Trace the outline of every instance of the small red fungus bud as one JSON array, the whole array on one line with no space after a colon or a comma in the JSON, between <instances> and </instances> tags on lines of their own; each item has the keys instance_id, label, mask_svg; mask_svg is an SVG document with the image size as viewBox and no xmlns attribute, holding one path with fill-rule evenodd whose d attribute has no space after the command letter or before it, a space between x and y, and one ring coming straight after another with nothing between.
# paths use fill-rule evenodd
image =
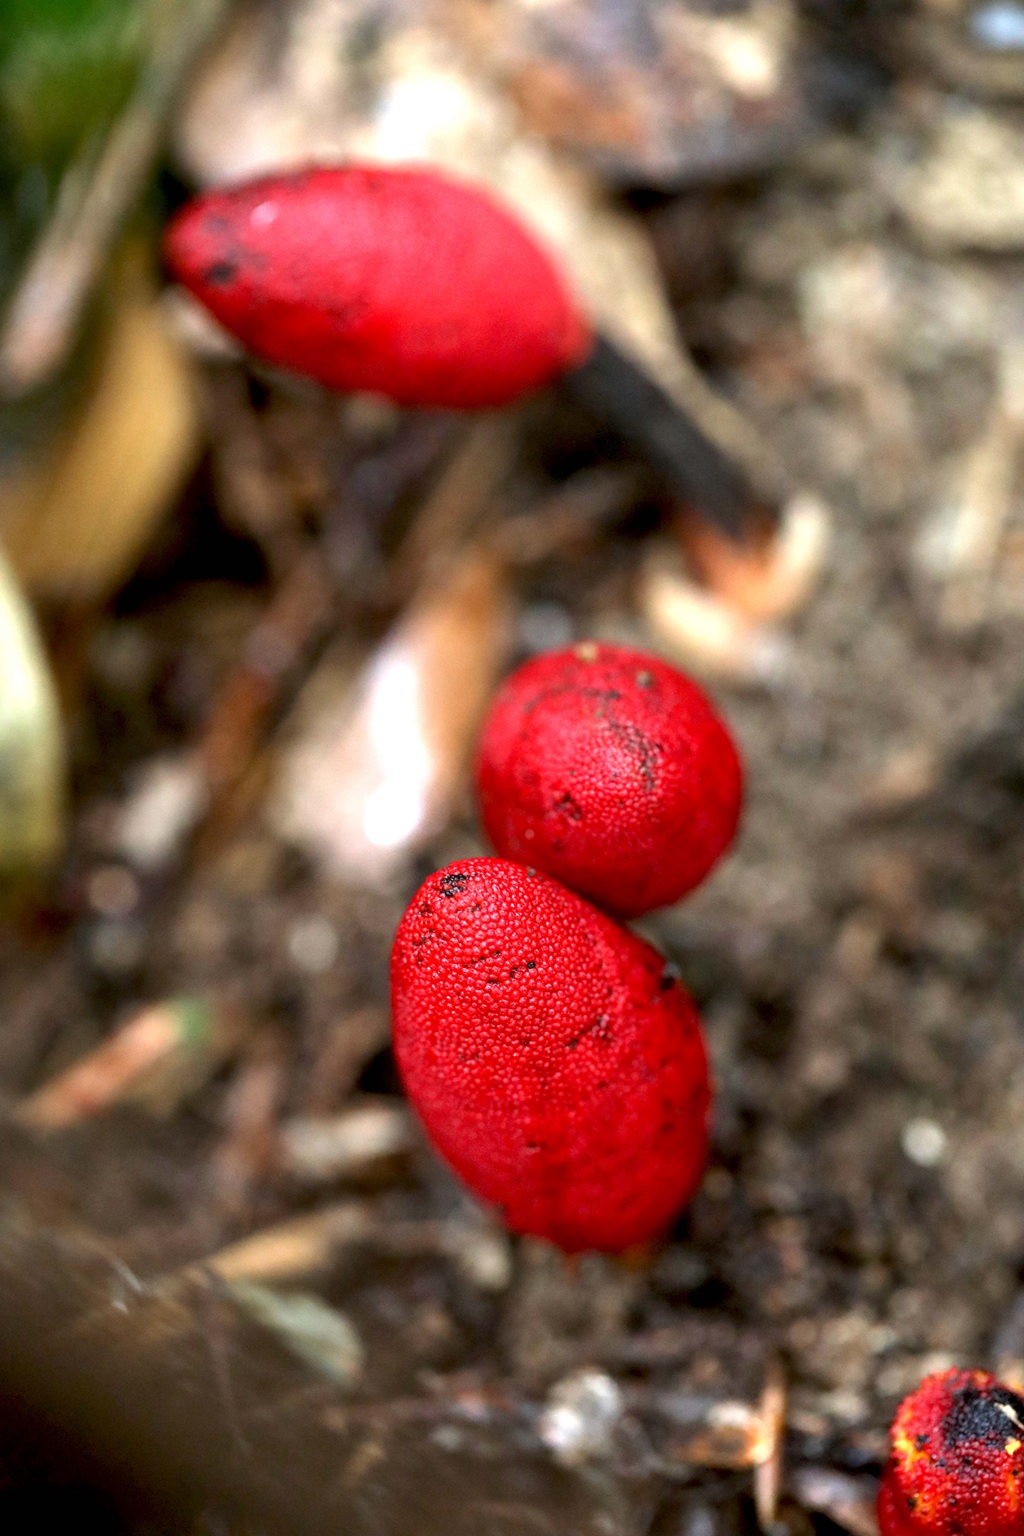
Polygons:
<instances>
[{"instance_id":1,"label":"small red fungus bud","mask_svg":"<svg viewBox=\"0 0 1024 1536\"><path fill-rule=\"evenodd\" d=\"M510 1229L547 1238L569 1252L593 1249L615 1252L662 1236L696 1189L705 1163L710 1090L702 1032L694 1005L655 949L546 876L499 858L477 858L456 863L430 877L412 900L398 929L391 960L395 1050L407 1092L437 1149L478 1196L500 1207Z\"/></svg>"},{"instance_id":2,"label":"small red fungus bud","mask_svg":"<svg viewBox=\"0 0 1024 1536\"><path fill-rule=\"evenodd\" d=\"M484 828L500 855L530 863L623 917L635 916L679 899L706 876L735 836L742 799L742 768L733 740L704 693L686 676L657 658L625 647L585 643L566 651L541 655L519 668L499 690L484 727L478 756L477 787Z\"/></svg>"},{"instance_id":3,"label":"small red fungus bud","mask_svg":"<svg viewBox=\"0 0 1024 1536\"><path fill-rule=\"evenodd\" d=\"M335 389L376 391L406 405L465 407L499 406L535 389L582 362L593 340L553 263L517 219L483 191L426 169L351 165L305 169L207 193L192 200L172 221L164 244L169 271L255 355Z\"/></svg>"},{"instance_id":4,"label":"small red fungus bud","mask_svg":"<svg viewBox=\"0 0 1024 1536\"><path fill-rule=\"evenodd\" d=\"M1022 1536L1024 1520L1024 1399L985 1371L955 1369L927 1377L900 1405L890 1432L891 1452L879 1493L878 1511L881 1536Z\"/></svg>"}]
</instances>

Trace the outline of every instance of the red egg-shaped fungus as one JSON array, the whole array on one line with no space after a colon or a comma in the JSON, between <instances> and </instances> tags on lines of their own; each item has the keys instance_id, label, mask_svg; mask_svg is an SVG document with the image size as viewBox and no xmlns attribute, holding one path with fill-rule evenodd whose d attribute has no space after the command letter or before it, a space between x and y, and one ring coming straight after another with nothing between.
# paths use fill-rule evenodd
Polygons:
<instances>
[{"instance_id":1,"label":"red egg-shaped fungus","mask_svg":"<svg viewBox=\"0 0 1024 1536\"><path fill-rule=\"evenodd\" d=\"M458 862L430 876L410 903L397 932L391 961L395 1053L408 1095L437 1150L478 1197L499 1207L510 1229L548 1239L568 1252L590 1249L618 1251L662 1237L696 1190L705 1164L710 1087L701 1026L694 1005L656 950L556 882L522 866L492 857Z\"/></svg>"},{"instance_id":2,"label":"red egg-shaped fungus","mask_svg":"<svg viewBox=\"0 0 1024 1536\"><path fill-rule=\"evenodd\" d=\"M204 193L190 201L172 220L164 242L168 269L253 355L309 377L334 390L378 392L406 405L473 408L499 406L535 390L584 360L593 337L555 265L520 221L487 192L427 168L353 164L302 169Z\"/></svg>"},{"instance_id":3,"label":"red egg-shaped fungus","mask_svg":"<svg viewBox=\"0 0 1024 1536\"><path fill-rule=\"evenodd\" d=\"M528 863L620 916L632 917L679 900L706 876L733 840L742 806L743 772L733 739L704 692L692 680L659 658L622 646L585 642L572 648L538 656L516 670L497 693L482 731L475 778L483 825L498 854Z\"/></svg>"},{"instance_id":4,"label":"red egg-shaped fungus","mask_svg":"<svg viewBox=\"0 0 1024 1536\"><path fill-rule=\"evenodd\" d=\"M985 1371L954 1369L925 1378L899 1407L890 1432L891 1453L880 1487L878 1513L881 1536L1021 1536L1024 1531L1024 1398Z\"/></svg>"}]
</instances>

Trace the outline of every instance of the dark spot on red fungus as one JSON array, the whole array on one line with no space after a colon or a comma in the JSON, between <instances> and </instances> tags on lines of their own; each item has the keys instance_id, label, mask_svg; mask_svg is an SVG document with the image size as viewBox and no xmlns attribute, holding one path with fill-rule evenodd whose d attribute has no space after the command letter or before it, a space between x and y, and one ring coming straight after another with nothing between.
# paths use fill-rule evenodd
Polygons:
<instances>
[{"instance_id":1,"label":"dark spot on red fungus","mask_svg":"<svg viewBox=\"0 0 1024 1536\"><path fill-rule=\"evenodd\" d=\"M233 263L225 261L215 263L208 268L204 275L206 282L215 286L231 283L237 275L237 268Z\"/></svg>"},{"instance_id":2,"label":"dark spot on red fungus","mask_svg":"<svg viewBox=\"0 0 1024 1536\"><path fill-rule=\"evenodd\" d=\"M1008 1388L998 1387L987 1390L969 1383L955 1392L942 1426L942 1434L948 1446L955 1447L971 1441L1003 1444L1015 1424L1024 1436L1024 1400Z\"/></svg>"}]
</instances>

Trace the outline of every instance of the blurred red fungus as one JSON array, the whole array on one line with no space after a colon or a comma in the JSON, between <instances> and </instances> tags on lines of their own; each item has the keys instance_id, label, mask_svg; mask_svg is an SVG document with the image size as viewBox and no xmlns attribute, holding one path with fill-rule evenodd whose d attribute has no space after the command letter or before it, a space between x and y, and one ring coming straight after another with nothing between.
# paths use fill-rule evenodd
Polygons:
<instances>
[{"instance_id":1,"label":"blurred red fungus","mask_svg":"<svg viewBox=\"0 0 1024 1536\"><path fill-rule=\"evenodd\" d=\"M437 1149L480 1198L499 1206L510 1229L546 1238L570 1252L588 1249L617 1251L663 1236L697 1188L705 1163L710 1089L700 1021L691 1000L657 951L550 878L504 860L476 857L431 875L411 902L398 929L391 958L395 1053L410 1098Z\"/></svg>"},{"instance_id":2,"label":"blurred red fungus","mask_svg":"<svg viewBox=\"0 0 1024 1536\"><path fill-rule=\"evenodd\" d=\"M1021 1536L1024 1526L1024 1399L985 1371L955 1369L927 1377L900 1405L890 1432L891 1452L879 1493L878 1512L881 1536Z\"/></svg>"},{"instance_id":3,"label":"blurred red fungus","mask_svg":"<svg viewBox=\"0 0 1024 1536\"><path fill-rule=\"evenodd\" d=\"M593 338L554 264L519 221L488 193L429 169L348 164L280 174L199 195L180 210L165 235L165 255L171 274L256 356L341 391L371 390L409 406L494 407L533 391L582 362Z\"/></svg>"},{"instance_id":4,"label":"blurred red fungus","mask_svg":"<svg viewBox=\"0 0 1024 1536\"><path fill-rule=\"evenodd\" d=\"M477 787L484 828L499 854L531 864L621 916L631 917L678 900L707 875L734 838L742 805L742 769L732 738L703 691L686 676L657 657L624 647L587 642L568 650L538 656L516 670L498 693L485 724L478 756Z\"/></svg>"}]
</instances>

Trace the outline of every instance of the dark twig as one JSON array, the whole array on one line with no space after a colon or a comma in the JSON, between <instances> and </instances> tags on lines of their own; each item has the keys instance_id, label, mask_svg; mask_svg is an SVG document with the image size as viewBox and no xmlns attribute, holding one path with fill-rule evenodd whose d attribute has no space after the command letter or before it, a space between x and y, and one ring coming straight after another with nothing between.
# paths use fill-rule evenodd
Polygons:
<instances>
[{"instance_id":1,"label":"dark twig","mask_svg":"<svg viewBox=\"0 0 1024 1536\"><path fill-rule=\"evenodd\" d=\"M764 521L764 487L754 485L748 469L709 436L703 425L627 354L606 337L599 335L588 360L564 380L564 388L580 405L604 421L659 474L672 498L690 505L738 543L745 540L748 518L755 513Z\"/></svg>"}]
</instances>

